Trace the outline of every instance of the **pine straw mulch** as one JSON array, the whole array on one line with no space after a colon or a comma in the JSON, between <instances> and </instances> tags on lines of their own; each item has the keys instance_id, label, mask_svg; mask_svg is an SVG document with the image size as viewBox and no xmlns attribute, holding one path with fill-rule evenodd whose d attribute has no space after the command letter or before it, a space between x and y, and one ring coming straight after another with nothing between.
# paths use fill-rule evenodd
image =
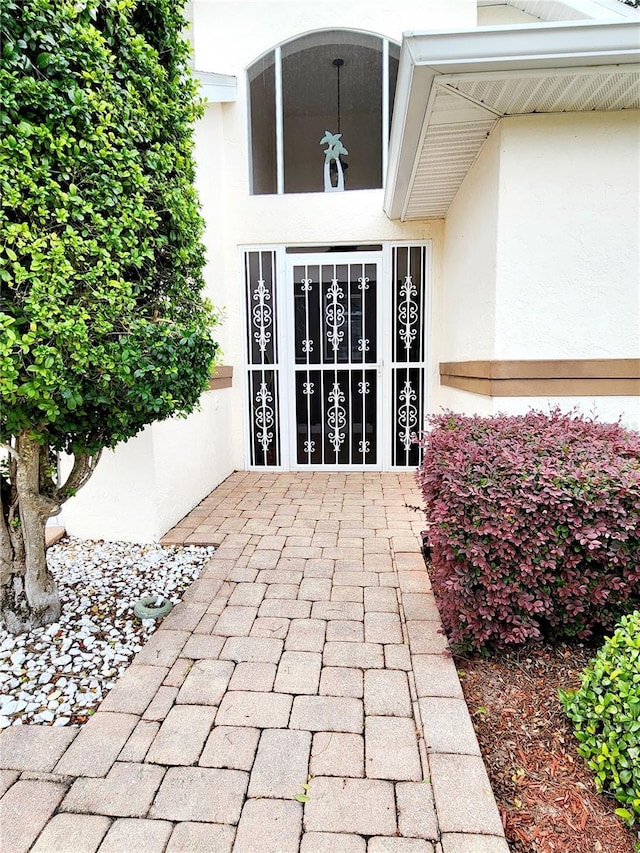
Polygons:
<instances>
[{"instance_id":1,"label":"pine straw mulch","mask_svg":"<svg viewBox=\"0 0 640 853\"><path fill-rule=\"evenodd\" d=\"M511 853L632 853L636 834L626 827L614 811L619 805L615 799L596 794L593 775L576 751L577 742L557 695L558 688L579 687L581 670L595 654L595 650L578 645L543 646L494 655L488 658L455 656L463 689L498 805Z\"/></svg>"}]
</instances>

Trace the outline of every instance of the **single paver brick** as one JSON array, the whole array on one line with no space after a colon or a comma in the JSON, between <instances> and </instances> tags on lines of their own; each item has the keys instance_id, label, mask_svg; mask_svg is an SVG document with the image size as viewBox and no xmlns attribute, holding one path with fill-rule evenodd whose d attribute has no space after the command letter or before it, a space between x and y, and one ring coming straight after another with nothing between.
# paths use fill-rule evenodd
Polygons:
<instances>
[{"instance_id":1,"label":"single paver brick","mask_svg":"<svg viewBox=\"0 0 640 853\"><path fill-rule=\"evenodd\" d=\"M2 819L0 823L0 849L9 853L26 853L47 822L62 799L67 788L62 784L38 780L20 780L10 787L2 799Z\"/></svg>"},{"instance_id":2,"label":"single paver brick","mask_svg":"<svg viewBox=\"0 0 640 853\"><path fill-rule=\"evenodd\" d=\"M425 572L413 571L399 571L397 575L400 587L403 594L403 602L406 593L429 593L431 590L431 585L425 569Z\"/></svg>"},{"instance_id":3,"label":"single paver brick","mask_svg":"<svg viewBox=\"0 0 640 853\"><path fill-rule=\"evenodd\" d=\"M305 619L309 617L312 605L310 601L283 599L265 599L260 606L258 613L260 617L270 617L294 619Z\"/></svg>"},{"instance_id":4,"label":"single paver brick","mask_svg":"<svg viewBox=\"0 0 640 853\"><path fill-rule=\"evenodd\" d=\"M302 827L302 805L296 802L265 799L249 799L245 803L237 830L233 853L298 853L300 836Z\"/></svg>"},{"instance_id":5,"label":"single paver brick","mask_svg":"<svg viewBox=\"0 0 640 853\"><path fill-rule=\"evenodd\" d=\"M287 728L291 706L293 700L291 695L279 693L261 693L246 691L228 691L221 702L216 721L216 725L245 726L260 728Z\"/></svg>"},{"instance_id":6,"label":"single paver brick","mask_svg":"<svg viewBox=\"0 0 640 853\"><path fill-rule=\"evenodd\" d=\"M422 620L420 621L408 621L407 626L411 651L412 655L423 654L436 654L444 652L448 649L448 642L440 621Z\"/></svg>"},{"instance_id":7,"label":"single paver brick","mask_svg":"<svg viewBox=\"0 0 640 853\"><path fill-rule=\"evenodd\" d=\"M394 792L392 783L373 779L360 779L315 777L312 781L308 801L305 806L304 826L307 832L330 832L365 835L395 835L397 828Z\"/></svg>"},{"instance_id":8,"label":"single paver brick","mask_svg":"<svg viewBox=\"0 0 640 853\"><path fill-rule=\"evenodd\" d=\"M254 622L250 632L250 636L267 637L272 637L280 639L284 639L287 635L290 623L290 619L279 617L258 617Z\"/></svg>"},{"instance_id":9,"label":"single paver brick","mask_svg":"<svg viewBox=\"0 0 640 853\"><path fill-rule=\"evenodd\" d=\"M222 612L217 621L214 630L215 635L228 636L244 636L248 635L254 620L257 614L257 607L233 606L227 606Z\"/></svg>"},{"instance_id":10,"label":"single paver brick","mask_svg":"<svg viewBox=\"0 0 640 853\"><path fill-rule=\"evenodd\" d=\"M214 705L219 704L226 690L234 669L233 663L226 660L214 660L204 659L195 662L188 674L177 696L176 703L181 704Z\"/></svg>"},{"instance_id":11,"label":"single paver brick","mask_svg":"<svg viewBox=\"0 0 640 853\"><path fill-rule=\"evenodd\" d=\"M213 725L217 709L210 706L182 705L172 708L160 729L147 754L146 762L170 765L191 765L197 761Z\"/></svg>"},{"instance_id":12,"label":"single paver brick","mask_svg":"<svg viewBox=\"0 0 640 853\"><path fill-rule=\"evenodd\" d=\"M363 673L361 669L342 667L323 667L321 672L320 687L319 691L321 695L362 698L363 694Z\"/></svg>"},{"instance_id":13,"label":"single paver brick","mask_svg":"<svg viewBox=\"0 0 640 853\"><path fill-rule=\"evenodd\" d=\"M288 651L299 651L322 652L325 640L326 622L320 619L295 619L291 621L284 648Z\"/></svg>"},{"instance_id":14,"label":"single paver brick","mask_svg":"<svg viewBox=\"0 0 640 853\"><path fill-rule=\"evenodd\" d=\"M364 619L365 633L365 640L368 642L383 643L387 644L392 643L403 643L403 638L400 619L397 614L390 612L367 612Z\"/></svg>"},{"instance_id":15,"label":"single paver brick","mask_svg":"<svg viewBox=\"0 0 640 853\"><path fill-rule=\"evenodd\" d=\"M158 690L155 696L147 708L143 715L143 720L156 721L161 721L167 716L175 701L178 691L177 687L163 685Z\"/></svg>"},{"instance_id":16,"label":"single paver brick","mask_svg":"<svg viewBox=\"0 0 640 853\"><path fill-rule=\"evenodd\" d=\"M107 817L94 815L57 814L48 822L32 849L33 853L95 853L108 830L111 822Z\"/></svg>"},{"instance_id":17,"label":"single paver brick","mask_svg":"<svg viewBox=\"0 0 640 853\"><path fill-rule=\"evenodd\" d=\"M432 593L417 593L403 592L402 601L405 617L408 621L419 620L437 620L440 618L435 599Z\"/></svg>"},{"instance_id":18,"label":"single paver brick","mask_svg":"<svg viewBox=\"0 0 640 853\"><path fill-rule=\"evenodd\" d=\"M434 846L428 841L422 839L412 838L402 838L374 837L369 839L368 845L367 849L368 853L434 853ZM466 853L472 853L469 849Z\"/></svg>"},{"instance_id":19,"label":"single paver brick","mask_svg":"<svg viewBox=\"0 0 640 853\"><path fill-rule=\"evenodd\" d=\"M140 720L133 732L130 736L117 759L122 762L142 762L160 727L160 723L156 721Z\"/></svg>"},{"instance_id":20,"label":"single paver brick","mask_svg":"<svg viewBox=\"0 0 640 853\"><path fill-rule=\"evenodd\" d=\"M146 709L169 672L168 667L132 664L125 672L103 701L100 707L100 712L113 711L123 714L136 714L141 715Z\"/></svg>"},{"instance_id":21,"label":"single paver brick","mask_svg":"<svg viewBox=\"0 0 640 853\"><path fill-rule=\"evenodd\" d=\"M333 559L326 559L322 558L318 559L313 558L306 561L304 568L304 578L330 578L333 576L335 563Z\"/></svg>"},{"instance_id":22,"label":"single paver brick","mask_svg":"<svg viewBox=\"0 0 640 853\"><path fill-rule=\"evenodd\" d=\"M423 555L417 550L413 553L406 551L395 554L395 559L396 565L399 571L418 571L426 574L426 568Z\"/></svg>"},{"instance_id":23,"label":"single paver brick","mask_svg":"<svg viewBox=\"0 0 640 853\"><path fill-rule=\"evenodd\" d=\"M509 853L509 847L504 837L473 834L444 833L441 839L442 853L475 853Z\"/></svg>"},{"instance_id":24,"label":"single paver brick","mask_svg":"<svg viewBox=\"0 0 640 853\"><path fill-rule=\"evenodd\" d=\"M129 817L141 817L146 814L165 772L163 768L149 764L129 763L116 763L105 778L79 778L74 782L61 807L61 811Z\"/></svg>"},{"instance_id":25,"label":"single paver brick","mask_svg":"<svg viewBox=\"0 0 640 853\"><path fill-rule=\"evenodd\" d=\"M268 586L265 594L265 598L286 599L296 599L298 595L299 587L297 584L291 584L287 583L279 584L275 583Z\"/></svg>"},{"instance_id":26,"label":"single paver brick","mask_svg":"<svg viewBox=\"0 0 640 853\"><path fill-rule=\"evenodd\" d=\"M283 646L283 640L273 638L251 637L235 637L227 639L219 658L239 662L243 661L254 662L268 662L275 663L279 661Z\"/></svg>"},{"instance_id":27,"label":"single paver brick","mask_svg":"<svg viewBox=\"0 0 640 853\"><path fill-rule=\"evenodd\" d=\"M420 709L426 745L429 752L456 753L472 755L481 755L474 729L469 714L467 705L464 699L441 697L431 697L419 700Z\"/></svg>"},{"instance_id":28,"label":"single paver brick","mask_svg":"<svg viewBox=\"0 0 640 853\"><path fill-rule=\"evenodd\" d=\"M85 725L55 766L55 772L62 775L104 777L116 760L119 754L138 722L138 717L131 714L104 712L100 710Z\"/></svg>"},{"instance_id":29,"label":"single paver brick","mask_svg":"<svg viewBox=\"0 0 640 853\"><path fill-rule=\"evenodd\" d=\"M383 646L379 644L348 642L329 642L325 644L323 655L323 666L366 668L382 668L384 664Z\"/></svg>"},{"instance_id":30,"label":"single paver brick","mask_svg":"<svg viewBox=\"0 0 640 853\"><path fill-rule=\"evenodd\" d=\"M184 681L188 672L193 664L193 660L191 659L179 657L169 672L164 681L165 686L171 686L180 687Z\"/></svg>"},{"instance_id":31,"label":"single paver brick","mask_svg":"<svg viewBox=\"0 0 640 853\"><path fill-rule=\"evenodd\" d=\"M371 778L416 781L423 779L414 720L400 717L367 717L365 731L366 775Z\"/></svg>"},{"instance_id":32,"label":"single paver brick","mask_svg":"<svg viewBox=\"0 0 640 853\"><path fill-rule=\"evenodd\" d=\"M290 725L291 729L304 729L310 731L328 731L361 733L363 725L363 714L362 701L358 699L349 697L313 696L296 696L293 702Z\"/></svg>"},{"instance_id":33,"label":"single paver brick","mask_svg":"<svg viewBox=\"0 0 640 853\"><path fill-rule=\"evenodd\" d=\"M331 595L331 580L327 578L303 578L299 591L299 598L312 601L316 601L329 600Z\"/></svg>"},{"instance_id":34,"label":"single paver brick","mask_svg":"<svg viewBox=\"0 0 640 853\"><path fill-rule=\"evenodd\" d=\"M412 669L410 651L409 646L405 644L389 644L384 646L385 667L388 669L395 669L409 671Z\"/></svg>"},{"instance_id":35,"label":"single paver brick","mask_svg":"<svg viewBox=\"0 0 640 853\"><path fill-rule=\"evenodd\" d=\"M216 726L210 734L199 760L199 766L244 770L250 770L253 764L260 733L259 729L243 727Z\"/></svg>"},{"instance_id":36,"label":"single paver brick","mask_svg":"<svg viewBox=\"0 0 640 853\"><path fill-rule=\"evenodd\" d=\"M69 745L78 733L78 727L57 727L25 726L10 726L3 731L0 742L1 750L1 761L4 768L25 771L48 772L52 770Z\"/></svg>"},{"instance_id":37,"label":"single paver brick","mask_svg":"<svg viewBox=\"0 0 640 853\"><path fill-rule=\"evenodd\" d=\"M364 739L362 735L334 732L319 732L314 735L311 758L310 772L312 776L364 777Z\"/></svg>"},{"instance_id":38,"label":"single paver brick","mask_svg":"<svg viewBox=\"0 0 640 853\"><path fill-rule=\"evenodd\" d=\"M190 636L190 631L168 630L161 628L150 637L143 648L136 656L134 660L136 665L145 664L159 666L171 667L177 658Z\"/></svg>"},{"instance_id":39,"label":"single paver brick","mask_svg":"<svg viewBox=\"0 0 640 853\"><path fill-rule=\"evenodd\" d=\"M379 582L378 573L367 571L340 571L336 570L333 579L334 586L361 586L363 587L378 586Z\"/></svg>"},{"instance_id":40,"label":"single paver brick","mask_svg":"<svg viewBox=\"0 0 640 853\"><path fill-rule=\"evenodd\" d=\"M163 630L180 630L193 631L196 627L198 623L207 610L208 602L197 602L183 601L174 607L170 614L163 621Z\"/></svg>"},{"instance_id":41,"label":"single paver brick","mask_svg":"<svg viewBox=\"0 0 640 853\"><path fill-rule=\"evenodd\" d=\"M396 797L400 832L403 836L438 840L439 836L438 825L432 789L430 783L424 782L399 782L396 786Z\"/></svg>"},{"instance_id":42,"label":"single paver brick","mask_svg":"<svg viewBox=\"0 0 640 853\"><path fill-rule=\"evenodd\" d=\"M168 769L149 814L153 818L158 818L176 821L191 821L235 824L239 819L248 781L248 773L235 770L226 770L197 767L173 767Z\"/></svg>"},{"instance_id":43,"label":"single paver brick","mask_svg":"<svg viewBox=\"0 0 640 853\"><path fill-rule=\"evenodd\" d=\"M0 797L2 797L7 790L16 782L20 775L20 771L9 770L4 768L0 768Z\"/></svg>"},{"instance_id":44,"label":"single paver brick","mask_svg":"<svg viewBox=\"0 0 640 853\"><path fill-rule=\"evenodd\" d=\"M362 603L351 601L330 601L328 602L314 602L312 609L312 618L316 619L337 620L362 621L364 617L364 609Z\"/></svg>"},{"instance_id":45,"label":"single paver brick","mask_svg":"<svg viewBox=\"0 0 640 853\"><path fill-rule=\"evenodd\" d=\"M286 799L292 799L303 792L302 785L306 783L309 771L309 759L311 747L311 733L306 731L295 731L284 729L267 729L262 733L250 779L247 796Z\"/></svg>"},{"instance_id":46,"label":"single paver brick","mask_svg":"<svg viewBox=\"0 0 640 853\"><path fill-rule=\"evenodd\" d=\"M136 851L136 853L162 853L173 830L173 825L168 821L130 818L122 818L115 821L109 830L100 849L100 853L123 853L123 851Z\"/></svg>"},{"instance_id":47,"label":"single paver brick","mask_svg":"<svg viewBox=\"0 0 640 853\"><path fill-rule=\"evenodd\" d=\"M216 853L231 853L236 828L229 826L190 822L184 822L177 824L166 848L166 853Z\"/></svg>"},{"instance_id":48,"label":"single paver brick","mask_svg":"<svg viewBox=\"0 0 640 853\"><path fill-rule=\"evenodd\" d=\"M305 694L316 694L318 690L322 660L321 653L293 651L284 651L279 664L275 681L274 690L282 693Z\"/></svg>"},{"instance_id":49,"label":"single paver brick","mask_svg":"<svg viewBox=\"0 0 640 853\"><path fill-rule=\"evenodd\" d=\"M339 853L366 853L366 843L365 839L359 836L328 832L306 832L302 837L300 849L300 853Z\"/></svg>"},{"instance_id":50,"label":"single paver brick","mask_svg":"<svg viewBox=\"0 0 640 853\"><path fill-rule=\"evenodd\" d=\"M183 648L181 656L195 660L204 659L217 659L225 641L224 637L201 634L193 634L189 639Z\"/></svg>"},{"instance_id":51,"label":"single paver brick","mask_svg":"<svg viewBox=\"0 0 640 853\"><path fill-rule=\"evenodd\" d=\"M268 692L272 690L277 668L275 663L253 662L243 662L236 665L233 675L229 684L228 689L232 691L249 691Z\"/></svg>"},{"instance_id":52,"label":"single paver brick","mask_svg":"<svg viewBox=\"0 0 640 853\"><path fill-rule=\"evenodd\" d=\"M339 620L327 621L326 641L351 642L364 642L364 627L361 621Z\"/></svg>"},{"instance_id":53,"label":"single paver brick","mask_svg":"<svg viewBox=\"0 0 640 853\"><path fill-rule=\"evenodd\" d=\"M363 587L339 586L332 589L331 600L334 601L338 601L363 602Z\"/></svg>"},{"instance_id":54,"label":"single paver brick","mask_svg":"<svg viewBox=\"0 0 640 853\"><path fill-rule=\"evenodd\" d=\"M260 570L257 576L258 582L262 582L269 585L276 584L280 585L285 584L292 584L299 585L303 577L303 571L288 571L287 570ZM271 598L267 593L265 600Z\"/></svg>"},{"instance_id":55,"label":"single paver brick","mask_svg":"<svg viewBox=\"0 0 640 853\"><path fill-rule=\"evenodd\" d=\"M450 697L462 699L463 694L453 657L442 654L430 654L428 655L413 655L412 660L417 693L418 697Z\"/></svg>"},{"instance_id":56,"label":"single paver brick","mask_svg":"<svg viewBox=\"0 0 640 853\"><path fill-rule=\"evenodd\" d=\"M429 756L430 773L441 832L489 834L501 836L503 832L501 820L482 758L478 756L456 755L434 753Z\"/></svg>"},{"instance_id":57,"label":"single paver brick","mask_svg":"<svg viewBox=\"0 0 640 853\"><path fill-rule=\"evenodd\" d=\"M364 675L364 693L365 715L370 716L387 716L412 717L412 707L407 677L402 670L367 670Z\"/></svg>"},{"instance_id":58,"label":"single paver brick","mask_svg":"<svg viewBox=\"0 0 640 853\"><path fill-rule=\"evenodd\" d=\"M397 595L394 589L377 587L366 587L364 590L364 602L365 612L385 612L398 613L398 606Z\"/></svg>"},{"instance_id":59,"label":"single paver brick","mask_svg":"<svg viewBox=\"0 0 640 853\"><path fill-rule=\"evenodd\" d=\"M239 583L234 590L230 597L228 602L229 606L244 606L255 607L259 606L267 590L267 585L263 583Z\"/></svg>"}]
</instances>

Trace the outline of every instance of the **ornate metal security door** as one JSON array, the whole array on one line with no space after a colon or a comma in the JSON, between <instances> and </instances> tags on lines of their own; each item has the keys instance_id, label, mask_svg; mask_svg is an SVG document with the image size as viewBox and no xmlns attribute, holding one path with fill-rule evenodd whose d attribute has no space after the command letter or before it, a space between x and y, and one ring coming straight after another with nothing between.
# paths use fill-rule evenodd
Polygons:
<instances>
[{"instance_id":1,"label":"ornate metal security door","mask_svg":"<svg viewBox=\"0 0 640 853\"><path fill-rule=\"evenodd\" d=\"M296 466L376 467L381 463L381 451L379 429L381 344L379 339L378 298L380 275L380 261L347 254L328 263L325 256L318 262L299 262L300 258L292 259L290 276L293 292L293 345L294 353L293 392L295 403L295 418L293 460Z\"/></svg>"}]
</instances>

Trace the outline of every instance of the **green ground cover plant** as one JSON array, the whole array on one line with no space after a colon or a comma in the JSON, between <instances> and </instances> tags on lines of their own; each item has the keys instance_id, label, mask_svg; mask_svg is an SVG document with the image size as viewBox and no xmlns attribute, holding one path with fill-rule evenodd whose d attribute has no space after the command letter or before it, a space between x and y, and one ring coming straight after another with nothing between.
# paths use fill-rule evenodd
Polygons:
<instances>
[{"instance_id":1,"label":"green ground cover plant","mask_svg":"<svg viewBox=\"0 0 640 853\"><path fill-rule=\"evenodd\" d=\"M612 794L622 805L616 812L629 826L640 821L640 611L637 610L621 619L614 633L607 639L595 658L583 672L581 686L578 690L560 691L560 698L573 725L575 734L579 742L578 752L594 772L597 789Z\"/></svg>"}]
</instances>

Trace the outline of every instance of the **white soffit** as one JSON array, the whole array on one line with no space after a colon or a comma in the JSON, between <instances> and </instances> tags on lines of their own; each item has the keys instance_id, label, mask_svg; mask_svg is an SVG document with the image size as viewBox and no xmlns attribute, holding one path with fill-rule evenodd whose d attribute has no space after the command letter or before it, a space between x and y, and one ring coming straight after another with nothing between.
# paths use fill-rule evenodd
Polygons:
<instances>
[{"instance_id":1,"label":"white soffit","mask_svg":"<svg viewBox=\"0 0 640 853\"><path fill-rule=\"evenodd\" d=\"M640 24L635 22L615 23L573 22L519 26L488 27L467 31L404 34L392 126L384 208L390 219L443 218L491 130L503 116L539 113L640 109Z\"/></svg>"}]
</instances>

